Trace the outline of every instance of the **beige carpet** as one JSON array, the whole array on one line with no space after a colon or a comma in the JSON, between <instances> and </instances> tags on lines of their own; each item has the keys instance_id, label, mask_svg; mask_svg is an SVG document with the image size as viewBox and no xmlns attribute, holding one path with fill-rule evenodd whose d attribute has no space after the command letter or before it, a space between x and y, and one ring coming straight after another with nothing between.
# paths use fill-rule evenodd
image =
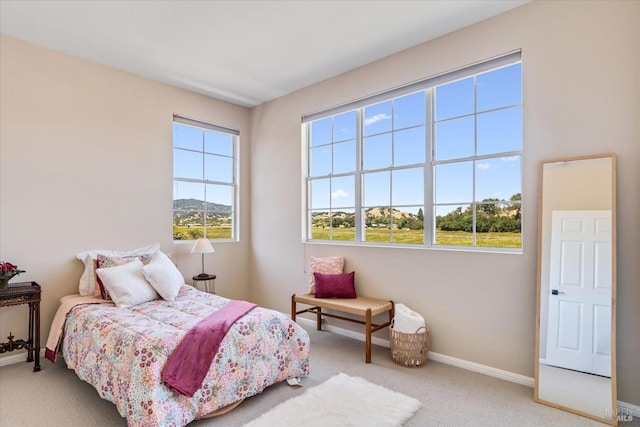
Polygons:
<instances>
[{"instance_id":1,"label":"beige carpet","mask_svg":"<svg viewBox=\"0 0 640 427\"><path fill-rule=\"evenodd\" d=\"M404 425L410 427L439 426L605 426L598 422L533 402L533 389L470 371L431 361L421 368L406 368L396 365L390 358L389 349L373 345L372 364L364 364L364 343L324 331L308 330L311 336L311 375L302 380L303 387L294 387L281 383L270 387L260 395L248 399L232 412L215 418L193 422L190 427L241 426L253 420L285 400L302 394L306 389L319 385L340 372L364 378L371 382L419 400L423 405ZM32 364L20 363L0 368L0 427L91 427L127 426L113 404L100 398L92 387L78 379L74 372L67 369L61 357L55 365L44 359L42 372L32 373ZM640 420L636 419L633 423L622 423L621 427L640 427Z\"/></svg>"}]
</instances>

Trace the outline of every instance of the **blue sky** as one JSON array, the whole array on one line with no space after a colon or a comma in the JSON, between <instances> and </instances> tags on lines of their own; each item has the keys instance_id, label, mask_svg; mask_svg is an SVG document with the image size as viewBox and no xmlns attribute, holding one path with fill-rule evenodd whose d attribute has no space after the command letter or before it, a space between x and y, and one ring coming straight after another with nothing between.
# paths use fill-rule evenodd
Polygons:
<instances>
[{"instance_id":1,"label":"blue sky","mask_svg":"<svg viewBox=\"0 0 640 427\"><path fill-rule=\"evenodd\" d=\"M233 136L228 134L178 124L174 124L174 147L196 151L188 151L174 148L174 176L176 177L215 181L227 183L233 183ZM207 184L205 197L205 186L200 183L180 182L174 182L174 199L185 199L192 198L227 205L233 205L233 186ZM203 170L206 170L206 176L203 176ZM207 153L203 155L203 150Z\"/></svg>"},{"instance_id":2,"label":"blue sky","mask_svg":"<svg viewBox=\"0 0 640 427\"><path fill-rule=\"evenodd\" d=\"M437 87L435 91L435 161L441 161L522 150L521 73L520 63ZM424 92L418 92L364 108L363 127L364 147L362 160L365 171L393 166L404 166L425 162L426 105ZM346 173L354 170L356 165L356 112L350 111L334 117L330 117L312 123L310 143L311 154L310 171L312 176ZM488 198L507 199L521 191L520 156L505 156L475 161L475 180L476 201ZM460 163L444 163L435 167L435 203L454 203L471 202L473 198L474 163L468 161ZM312 207L327 208L330 199L334 208L354 206L353 178L333 178L330 195L328 179L312 183ZM393 171L393 205L423 205L422 168ZM390 197L389 171L364 175L364 206L388 205Z\"/></svg>"}]
</instances>

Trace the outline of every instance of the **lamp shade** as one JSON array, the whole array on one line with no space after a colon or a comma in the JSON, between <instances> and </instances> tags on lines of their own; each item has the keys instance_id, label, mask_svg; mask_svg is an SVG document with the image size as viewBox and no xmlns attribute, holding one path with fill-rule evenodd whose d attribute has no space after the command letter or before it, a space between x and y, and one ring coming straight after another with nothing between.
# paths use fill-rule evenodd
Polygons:
<instances>
[{"instance_id":1,"label":"lamp shade","mask_svg":"<svg viewBox=\"0 0 640 427\"><path fill-rule=\"evenodd\" d=\"M191 253L197 253L201 254L208 253L214 253L215 251L211 244L209 240L205 238L198 238L195 243L191 250Z\"/></svg>"}]
</instances>

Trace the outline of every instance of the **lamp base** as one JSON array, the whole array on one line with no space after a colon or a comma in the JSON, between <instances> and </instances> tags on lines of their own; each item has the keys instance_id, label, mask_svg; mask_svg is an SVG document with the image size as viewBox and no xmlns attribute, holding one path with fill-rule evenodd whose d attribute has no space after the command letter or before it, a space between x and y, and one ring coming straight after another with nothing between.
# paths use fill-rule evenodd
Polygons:
<instances>
[{"instance_id":1,"label":"lamp base","mask_svg":"<svg viewBox=\"0 0 640 427\"><path fill-rule=\"evenodd\" d=\"M200 278L205 278L209 276L209 274L207 273L201 273L196 276Z\"/></svg>"}]
</instances>

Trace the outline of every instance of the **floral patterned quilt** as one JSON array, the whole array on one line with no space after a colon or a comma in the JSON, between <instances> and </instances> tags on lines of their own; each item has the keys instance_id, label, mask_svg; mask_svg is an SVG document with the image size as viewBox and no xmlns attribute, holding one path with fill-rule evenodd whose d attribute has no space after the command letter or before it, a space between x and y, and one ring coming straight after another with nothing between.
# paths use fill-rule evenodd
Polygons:
<instances>
[{"instance_id":1,"label":"floral patterned quilt","mask_svg":"<svg viewBox=\"0 0 640 427\"><path fill-rule=\"evenodd\" d=\"M114 403L122 416L126 418L129 426L183 426L195 419L242 399L260 393L268 386L292 377L309 375L309 335L287 316L278 312L258 307L237 321L224 338L200 389L191 397L175 393L162 384L161 374L167 360L182 338L193 325L228 303L228 299L199 291L185 284L174 302L156 300L125 309L103 304L87 304L74 307L67 317L62 345L62 352L68 367L74 370L81 379L93 385L101 397Z\"/></svg>"}]
</instances>

